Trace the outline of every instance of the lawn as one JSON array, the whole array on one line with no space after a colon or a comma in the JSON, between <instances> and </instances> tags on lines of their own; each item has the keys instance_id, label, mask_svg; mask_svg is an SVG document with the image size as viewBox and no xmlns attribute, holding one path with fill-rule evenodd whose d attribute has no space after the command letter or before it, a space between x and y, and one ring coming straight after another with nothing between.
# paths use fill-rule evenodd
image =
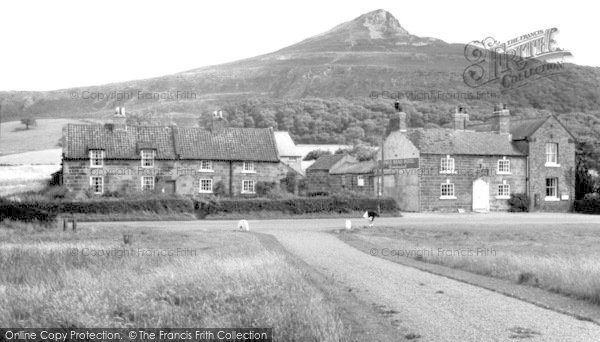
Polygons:
<instances>
[{"instance_id":1,"label":"lawn","mask_svg":"<svg viewBox=\"0 0 600 342\"><path fill-rule=\"evenodd\" d=\"M590 223L555 224L551 223L495 224L473 224L466 221L461 224L409 224L398 226L383 226L372 229L361 229L341 234L341 238L352 245L368 252L375 247L378 254L393 258L411 258L419 261L443 265L491 277L495 277L542 288L554 292L600 304L600 226Z\"/></svg>"},{"instance_id":2,"label":"lawn","mask_svg":"<svg viewBox=\"0 0 600 342\"><path fill-rule=\"evenodd\" d=\"M351 332L344 325L334 304L327 300L327 296L306 278L304 271L294 265L293 259L279 248L274 240L258 234L229 231L171 230L166 222L164 228L101 228L91 225L75 233L58 230L40 230L20 224L14 227L4 223L0 233L0 326L9 327L272 327L276 341L347 341ZM132 243L124 244L124 234L132 234Z\"/></svg>"}]
</instances>

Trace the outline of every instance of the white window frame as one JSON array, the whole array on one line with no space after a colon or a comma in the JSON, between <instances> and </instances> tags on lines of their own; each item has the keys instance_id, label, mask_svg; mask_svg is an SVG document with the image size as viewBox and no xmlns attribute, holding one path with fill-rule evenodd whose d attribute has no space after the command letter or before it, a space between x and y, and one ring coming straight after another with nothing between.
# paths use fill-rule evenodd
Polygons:
<instances>
[{"instance_id":1,"label":"white window frame","mask_svg":"<svg viewBox=\"0 0 600 342\"><path fill-rule=\"evenodd\" d=\"M558 177L549 177L551 178L546 178L545 191L546 192L545 201L558 201L560 200L559 193L559 181ZM548 196L548 189L554 189L555 195L553 196ZM549 186L548 183L549 180L554 180L555 182Z\"/></svg>"},{"instance_id":2,"label":"white window frame","mask_svg":"<svg viewBox=\"0 0 600 342\"><path fill-rule=\"evenodd\" d=\"M200 166L199 171L204 172L214 172L211 160L201 160L200 162Z\"/></svg>"},{"instance_id":3,"label":"white window frame","mask_svg":"<svg viewBox=\"0 0 600 342\"><path fill-rule=\"evenodd\" d=\"M252 161L244 161L242 167L242 173L256 173L255 168L255 163Z\"/></svg>"},{"instance_id":4,"label":"white window frame","mask_svg":"<svg viewBox=\"0 0 600 342\"><path fill-rule=\"evenodd\" d=\"M90 167L91 168L102 168L104 165L104 150L94 149L90 150L89 149ZM100 153L100 157L94 156L96 153ZM99 161L99 164L95 164L95 161Z\"/></svg>"},{"instance_id":5,"label":"white window frame","mask_svg":"<svg viewBox=\"0 0 600 342\"><path fill-rule=\"evenodd\" d=\"M499 199L509 199L510 197L510 184L507 183L505 179L503 182L504 183L498 184L497 189L497 193L496 198Z\"/></svg>"},{"instance_id":6,"label":"white window frame","mask_svg":"<svg viewBox=\"0 0 600 342\"><path fill-rule=\"evenodd\" d=\"M457 198L455 194L455 185L448 180L444 183L440 183L440 199L455 199ZM447 188L446 192L447 192L445 196L444 193L444 188Z\"/></svg>"},{"instance_id":7,"label":"white window frame","mask_svg":"<svg viewBox=\"0 0 600 342\"><path fill-rule=\"evenodd\" d=\"M557 143L546 143L545 145L546 161L545 166L548 167L560 167L559 160L559 144ZM553 147L555 147L555 151L553 151Z\"/></svg>"},{"instance_id":8,"label":"white window frame","mask_svg":"<svg viewBox=\"0 0 600 342\"><path fill-rule=\"evenodd\" d=\"M244 194L255 194L256 192L256 181L254 180L242 180L242 186L241 193ZM252 184L251 189L251 191L246 190L246 183L251 184ZM249 186L248 188L250 188Z\"/></svg>"},{"instance_id":9,"label":"white window frame","mask_svg":"<svg viewBox=\"0 0 600 342\"><path fill-rule=\"evenodd\" d=\"M213 179L209 178L204 178L199 180L199 193L213 193ZM203 189L203 182L207 182L211 185L208 187L210 188L209 190Z\"/></svg>"},{"instance_id":10,"label":"white window frame","mask_svg":"<svg viewBox=\"0 0 600 342\"><path fill-rule=\"evenodd\" d=\"M497 174L511 174L511 164L510 160L505 157L502 158L504 159L499 159L497 163ZM506 171L503 166L502 168L503 163L506 167Z\"/></svg>"},{"instance_id":11,"label":"white window frame","mask_svg":"<svg viewBox=\"0 0 600 342\"><path fill-rule=\"evenodd\" d=\"M91 176L90 179L90 188L91 188L93 193L96 194L103 194L104 192L104 183L103 176ZM100 192L95 191L94 179L96 178L96 179L100 179Z\"/></svg>"},{"instance_id":12,"label":"white window frame","mask_svg":"<svg viewBox=\"0 0 600 342\"><path fill-rule=\"evenodd\" d=\"M154 176L142 176L141 179L141 190L144 191L154 191L155 189L155 181ZM151 185L149 188L145 188L145 181L143 181L147 178L151 179Z\"/></svg>"},{"instance_id":13,"label":"white window frame","mask_svg":"<svg viewBox=\"0 0 600 342\"><path fill-rule=\"evenodd\" d=\"M357 186L360 187L364 187L365 185L365 180L364 176L359 175L358 177L357 175Z\"/></svg>"},{"instance_id":14,"label":"white window frame","mask_svg":"<svg viewBox=\"0 0 600 342\"><path fill-rule=\"evenodd\" d=\"M147 149L143 149L140 151L141 159L141 167L144 168L153 168L154 166L155 152L154 150ZM151 165L145 165L145 161L148 161L149 159ZM150 156L147 156L146 153L150 153Z\"/></svg>"},{"instance_id":15,"label":"white window frame","mask_svg":"<svg viewBox=\"0 0 600 342\"><path fill-rule=\"evenodd\" d=\"M455 168L455 159L450 157L448 154L445 158L441 158L440 161L440 174L452 174L456 173Z\"/></svg>"}]
</instances>

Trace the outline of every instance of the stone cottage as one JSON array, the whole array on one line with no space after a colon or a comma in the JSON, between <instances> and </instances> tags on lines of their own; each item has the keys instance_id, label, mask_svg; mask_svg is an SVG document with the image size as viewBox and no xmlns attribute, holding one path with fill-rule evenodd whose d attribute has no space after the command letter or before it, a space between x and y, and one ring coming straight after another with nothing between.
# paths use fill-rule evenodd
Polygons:
<instances>
[{"instance_id":1,"label":"stone cottage","mask_svg":"<svg viewBox=\"0 0 600 342\"><path fill-rule=\"evenodd\" d=\"M71 191L101 195L111 192L131 193L136 192L149 192L186 195L213 195L217 189L230 196L251 196L255 194L257 182L279 182L292 168L280 162L273 130L268 128L227 128L223 117L214 117L211 129L197 128L180 128L176 126L127 126L125 114L116 114L112 123L103 125L69 124L63 129L64 140L62 170L63 185Z\"/></svg>"},{"instance_id":2,"label":"stone cottage","mask_svg":"<svg viewBox=\"0 0 600 342\"><path fill-rule=\"evenodd\" d=\"M453 128L443 128L427 129L406 127L406 113L400 111L390 123L389 133L384 142L383 157L378 153L377 182L377 191L385 196L391 196L397 199L403 211L455 211L459 209L478 211L507 210L511 194L524 193L531 199L532 210L555 211L569 211L573 200L575 172L575 139L566 127L554 116L525 120L511 120L509 110L503 105L495 109L488 124L468 127L468 113L458 108L452 116Z\"/></svg>"}]
</instances>

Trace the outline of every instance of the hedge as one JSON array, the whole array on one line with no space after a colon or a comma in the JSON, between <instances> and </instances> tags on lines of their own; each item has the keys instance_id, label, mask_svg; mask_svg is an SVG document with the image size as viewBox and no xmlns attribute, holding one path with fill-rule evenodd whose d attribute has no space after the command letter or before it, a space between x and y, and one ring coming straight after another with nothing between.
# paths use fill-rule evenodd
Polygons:
<instances>
[{"instance_id":1,"label":"hedge","mask_svg":"<svg viewBox=\"0 0 600 342\"><path fill-rule=\"evenodd\" d=\"M159 214L164 213L175 212L194 213L194 206L192 201L188 199L172 198L165 198L163 199L146 199L124 200L99 200L76 202L63 201L29 202L0 201L0 220L7 219L26 221L38 220L46 222L54 220L58 214L103 214L128 213L144 211L153 212Z\"/></svg>"},{"instance_id":2,"label":"hedge","mask_svg":"<svg viewBox=\"0 0 600 342\"><path fill-rule=\"evenodd\" d=\"M197 217L203 218L210 214L225 213L246 213L260 211L272 211L290 214L321 213L347 213L355 211L374 210L378 208L383 212L398 212L398 207L396 201L390 198L348 197L336 196L332 197L315 197L284 199L266 199L262 198L244 199L226 199L206 201L179 198L96 200L78 202L66 201L31 201L20 202L0 200L0 220L8 219L13 220L51 222L60 214L103 214L128 213L144 211L160 214L176 212L185 213L195 213Z\"/></svg>"},{"instance_id":3,"label":"hedge","mask_svg":"<svg viewBox=\"0 0 600 342\"><path fill-rule=\"evenodd\" d=\"M50 210L41 206L24 203L9 201L0 199L0 222L6 220L31 222L36 221L46 223L52 222L56 220L57 212Z\"/></svg>"},{"instance_id":4,"label":"hedge","mask_svg":"<svg viewBox=\"0 0 600 342\"><path fill-rule=\"evenodd\" d=\"M600 198L585 198L587 199L578 200L574 201L573 207L574 211L590 214L600 214Z\"/></svg>"},{"instance_id":5,"label":"hedge","mask_svg":"<svg viewBox=\"0 0 600 342\"><path fill-rule=\"evenodd\" d=\"M367 197L311 197L309 198L277 199L265 199L261 198L249 199L225 199L214 201L196 201L195 206L196 212L198 217L205 217L208 215L220 213L247 213L261 211L272 211L290 214L323 213L347 213L355 211L375 210L379 207L382 212L398 212L398 207L396 201L391 198L384 198L380 199Z\"/></svg>"}]
</instances>

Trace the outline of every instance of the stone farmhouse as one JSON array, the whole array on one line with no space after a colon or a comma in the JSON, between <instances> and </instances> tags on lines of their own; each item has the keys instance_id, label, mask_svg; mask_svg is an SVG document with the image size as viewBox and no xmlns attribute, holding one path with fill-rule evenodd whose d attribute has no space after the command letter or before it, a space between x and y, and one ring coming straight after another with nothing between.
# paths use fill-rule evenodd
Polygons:
<instances>
[{"instance_id":1,"label":"stone farmhouse","mask_svg":"<svg viewBox=\"0 0 600 342\"><path fill-rule=\"evenodd\" d=\"M511 120L509 110L504 106L497 106L488 124L468 127L468 114L459 108L452 114L453 128L407 128L406 113L400 111L390 122L389 132L383 144L383 156L378 152L376 191L383 195L395 197L404 211L455 211L459 209L478 211L507 210L509 196L520 193L525 194L530 198L532 210L549 211L569 211L574 197L575 167L575 138L555 116L523 120Z\"/></svg>"},{"instance_id":2,"label":"stone farmhouse","mask_svg":"<svg viewBox=\"0 0 600 342\"><path fill-rule=\"evenodd\" d=\"M175 126L126 126L126 115L119 110L112 123L101 125L69 124L64 128L63 137L62 184L71 191L101 195L112 192L130 193L137 192L150 192L185 195L211 195L218 188L229 196L251 196L255 194L257 182L279 182L293 169L280 161L273 130L268 128L234 128L226 127L224 118L216 116L210 129L198 128L182 128Z\"/></svg>"}]
</instances>

